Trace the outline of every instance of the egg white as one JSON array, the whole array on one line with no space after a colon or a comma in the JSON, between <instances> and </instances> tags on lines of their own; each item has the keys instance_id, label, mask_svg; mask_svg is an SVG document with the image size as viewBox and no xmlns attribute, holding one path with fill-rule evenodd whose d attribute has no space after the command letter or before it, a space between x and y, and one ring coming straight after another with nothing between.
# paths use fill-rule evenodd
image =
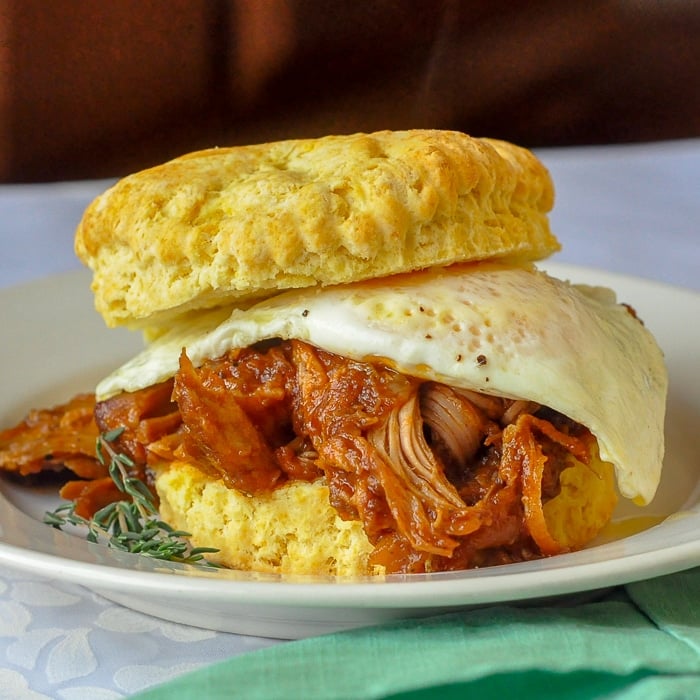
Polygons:
<instances>
[{"instance_id":1,"label":"egg white","mask_svg":"<svg viewBox=\"0 0 700 700\"><path fill-rule=\"evenodd\" d=\"M652 335L619 303L611 291L572 285L532 268L482 264L438 269L349 285L287 292L244 310L206 312L171 329L97 386L99 400L122 391L134 391L166 379L176 373L183 346L194 365L268 338L301 339L323 349L358 360L379 360L403 373L493 395L537 401L588 427L598 440L601 457L615 466L620 494L645 504L653 498L659 481L664 449L663 431L667 377L662 354Z\"/></svg>"}]
</instances>

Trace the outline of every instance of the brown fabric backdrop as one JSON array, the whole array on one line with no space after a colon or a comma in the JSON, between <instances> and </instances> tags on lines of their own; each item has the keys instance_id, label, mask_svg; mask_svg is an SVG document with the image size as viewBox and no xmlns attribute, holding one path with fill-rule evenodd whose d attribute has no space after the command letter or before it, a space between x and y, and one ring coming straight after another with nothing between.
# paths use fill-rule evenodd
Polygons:
<instances>
[{"instance_id":1,"label":"brown fabric backdrop","mask_svg":"<svg viewBox=\"0 0 700 700\"><path fill-rule=\"evenodd\" d=\"M437 127L505 138L530 146L620 142L700 136L700 2L635 0L571 2L549 1L518 3L502 0L377 0L373 2L297 0L0 0L0 180L28 181L120 175L200 147L385 128Z\"/></svg>"}]
</instances>

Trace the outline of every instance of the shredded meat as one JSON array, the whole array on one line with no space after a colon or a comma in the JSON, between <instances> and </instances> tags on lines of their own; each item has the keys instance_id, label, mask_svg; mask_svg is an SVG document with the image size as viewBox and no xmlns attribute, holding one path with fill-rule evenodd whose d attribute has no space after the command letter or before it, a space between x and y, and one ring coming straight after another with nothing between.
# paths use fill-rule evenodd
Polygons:
<instances>
[{"instance_id":1,"label":"shredded meat","mask_svg":"<svg viewBox=\"0 0 700 700\"><path fill-rule=\"evenodd\" d=\"M227 390L225 380L215 372L197 372L187 356L183 353L180 360L180 370L176 376L173 395L179 407L184 426L184 439L182 445L182 457L221 477L229 488L237 488L250 494L262 492L272 489L280 477L281 471L275 461L272 449L243 408L235 392Z\"/></svg>"},{"instance_id":2,"label":"shredded meat","mask_svg":"<svg viewBox=\"0 0 700 700\"><path fill-rule=\"evenodd\" d=\"M125 429L119 440L119 448L126 453L138 464L148 464L150 446L161 438L178 430L181 424L181 417L177 405L172 402L173 380L169 380L135 392L122 393L105 401L97 403L95 410L95 419L100 432L106 432L120 428Z\"/></svg>"},{"instance_id":3,"label":"shredded meat","mask_svg":"<svg viewBox=\"0 0 700 700\"><path fill-rule=\"evenodd\" d=\"M445 385L431 382L421 386L420 412L425 428L429 430L431 450L437 453L445 465L451 465L460 470L466 469L475 456L487 434L498 427L489 417L489 413L481 408L466 395Z\"/></svg>"},{"instance_id":4,"label":"shredded meat","mask_svg":"<svg viewBox=\"0 0 700 700\"><path fill-rule=\"evenodd\" d=\"M318 464L328 478L331 502L343 519L361 519L371 540L393 523L386 495L387 488L391 491L392 476L388 467L376 458L376 452L364 436L367 430L380 423L388 414L396 401L405 398L413 386L413 381L386 369L366 363L360 363L318 350L305 343L290 341L292 360L296 369L296 387L293 399L295 432L308 437L318 454Z\"/></svg>"},{"instance_id":5,"label":"shredded meat","mask_svg":"<svg viewBox=\"0 0 700 700\"><path fill-rule=\"evenodd\" d=\"M395 409L383 424L369 434L368 438L377 449L379 456L396 477L390 491L385 490L386 497L398 526L397 531L401 532L414 549L449 557L459 542L452 536L467 536L481 525L477 512L466 507L455 488L446 478L443 467L427 444L424 434L417 395L413 395L406 403Z\"/></svg>"},{"instance_id":6,"label":"shredded meat","mask_svg":"<svg viewBox=\"0 0 700 700\"><path fill-rule=\"evenodd\" d=\"M559 553L563 549L550 534L544 517L542 491L543 478L545 467L548 461L540 443L536 438L536 432L550 441L563 447L581 461L588 461L588 451L585 441L565 434L558 430L548 421L526 414L521 414L515 423L510 425L504 430L503 447L504 460L516 464L521 474L522 482L522 501L524 509L524 520L530 534L542 553L546 555Z\"/></svg>"},{"instance_id":7,"label":"shredded meat","mask_svg":"<svg viewBox=\"0 0 700 700\"><path fill-rule=\"evenodd\" d=\"M179 370L173 379L134 393L124 393L94 405L93 397L80 397L52 411L33 412L19 427L0 433L0 468L26 474L65 467L83 480L66 483L61 494L76 501L78 512L86 516L120 496L95 458L94 443L97 433L123 426L118 446L136 461L135 472L147 480L149 464L183 458L233 488L252 494L265 493L292 479L313 480L323 476L328 483L331 503L342 518L360 520L374 549L371 561L393 572L459 569L527 559L563 551L548 529L542 505L558 493L559 475L570 454L587 462L591 437L584 428L535 403L500 398L404 376L378 363L357 362L294 340L238 350L196 368L183 350Z\"/></svg>"}]
</instances>

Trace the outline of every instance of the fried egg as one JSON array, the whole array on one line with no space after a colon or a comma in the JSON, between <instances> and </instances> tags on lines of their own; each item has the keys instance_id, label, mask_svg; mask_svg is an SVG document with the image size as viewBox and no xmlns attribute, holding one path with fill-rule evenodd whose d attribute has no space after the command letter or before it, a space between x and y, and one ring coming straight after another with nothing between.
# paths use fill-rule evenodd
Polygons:
<instances>
[{"instance_id":1,"label":"fried egg","mask_svg":"<svg viewBox=\"0 0 700 700\"><path fill-rule=\"evenodd\" d=\"M406 374L496 396L533 401L552 408L588 428L597 439L601 459L614 464L620 494L645 505L653 498L660 478L664 446L663 433L667 377L662 353L650 332L607 289L578 286L556 279L531 266L519 267L491 264L452 266L347 285L286 292L244 310L215 310L182 321L97 385L98 400L123 391L135 391L175 375L182 347L195 365L235 349L273 338L302 340L327 351L362 361L378 361Z\"/></svg>"}]
</instances>

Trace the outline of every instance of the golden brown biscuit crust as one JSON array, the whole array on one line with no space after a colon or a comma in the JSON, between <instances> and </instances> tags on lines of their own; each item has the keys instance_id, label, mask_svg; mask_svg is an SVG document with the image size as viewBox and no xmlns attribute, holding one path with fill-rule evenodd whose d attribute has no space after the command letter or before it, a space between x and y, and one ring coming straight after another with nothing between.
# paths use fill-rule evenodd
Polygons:
<instances>
[{"instance_id":1,"label":"golden brown biscuit crust","mask_svg":"<svg viewBox=\"0 0 700 700\"><path fill-rule=\"evenodd\" d=\"M413 130L296 140L196 152L123 179L89 205L76 233L76 254L94 271L93 286L97 308L109 325L151 326L164 324L185 311L222 305L243 305L288 288L338 284L456 262L498 257L530 260L544 258L560 248L549 229L547 214L553 204L553 188L548 172L530 151L501 141L473 138L455 131Z\"/></svg>"}]
</instances>

